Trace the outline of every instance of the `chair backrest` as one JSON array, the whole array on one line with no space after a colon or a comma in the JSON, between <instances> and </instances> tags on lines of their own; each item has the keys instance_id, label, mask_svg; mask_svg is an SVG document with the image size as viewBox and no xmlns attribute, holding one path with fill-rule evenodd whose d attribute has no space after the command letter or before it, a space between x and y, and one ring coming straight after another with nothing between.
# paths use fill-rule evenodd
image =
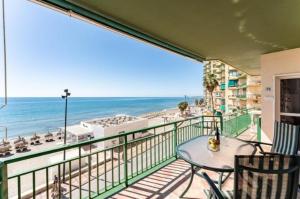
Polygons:
<instances>
[{"instance_id":1,"label":"chair backrest","mask_svg":"<svg viewBox=\"0 0 300 199\"><path fill-rule=\"evenodd\" d=\"M275 121L274 132L273 145L271 151L271 152L276 153L289 155L293 155L297 154L298 149L299 137L299 126Z\"/></svg>"},{"instance_id":2,"label":"chair backrest","mask_svg":"<svg viewBox=\"0 0 300 199\"><path fill-rule=\"evenodd\" d=\"M299 156L277 155L265 155L263 156L236 156L235 159L234 194L234 198L243 199L293 199L297 198L297 191L299 175Z\"/></svg>"}]
</instances>

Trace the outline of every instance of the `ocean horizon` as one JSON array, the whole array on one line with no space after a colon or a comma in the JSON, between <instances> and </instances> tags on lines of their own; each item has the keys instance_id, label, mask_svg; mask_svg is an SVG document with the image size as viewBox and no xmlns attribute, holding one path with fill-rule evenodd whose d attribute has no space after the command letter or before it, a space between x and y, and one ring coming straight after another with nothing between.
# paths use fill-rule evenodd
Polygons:
<instances>
[{"instance_id":1,"label":"ocean horizon","mask_svg":"<svg viewBox=\"0 0 300 199\"><path fill-rule=\"evenodd\" d=\"M64 115L65 101L58 97L12 97L8 99L8 106L0 110L0 126L6 126L8 137L12 137L28 135L35 133L43 133L63 127L64 123ZM118 114L125 114L135 116L153 112L161 111L165 109L175 108L179 102L184 101L184 97L70 97L68 100L68 115L67 124L72 125L77 124L81 121L95 118L108 117ZM187 100L189 104L193 104L195 99L201 97L188 97ZM3 138L5 134L1 128L0 137Z\"/></svg>"}]
</instances>

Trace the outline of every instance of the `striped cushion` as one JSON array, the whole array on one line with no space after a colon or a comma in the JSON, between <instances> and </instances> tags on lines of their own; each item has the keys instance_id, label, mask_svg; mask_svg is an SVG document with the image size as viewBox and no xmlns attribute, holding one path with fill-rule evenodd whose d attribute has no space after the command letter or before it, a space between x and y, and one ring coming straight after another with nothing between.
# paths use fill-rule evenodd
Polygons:
<instances>
[{"instance_id":1,"label":"striped cushion","mask_svg":"<svg viewBox=\"0 0 300 199\"><path fill-rule=\"evenodd\" d=\"M299 126L292 125L290 124L282 123L275 121L273 145L271 151L272 152L282 154L292 155L297 154L298 149L299 135Z\"/></svg>"},{"instance_id":2,"label":"striped cushion","mask_svg":"<svg viewBox=\"0 0 300 199\"><path fill-rule=\"evenodd\" d=\"M221 194L223 195L224 199L233 199L234 198L233 194L235 193L231 190L221 190ZM210 196L208 195L212 192L211 191L207 189L203 191L205 192L204 193L208 196Z\"/></svg>"},{"instance_id":3,"label":"striped cushion","mask_svg":"<svg viewBox=\"0 0 300 199\"><path fill-rule=\"evenodd\" d=\"M294 183L296 178L298 180L298 171L291 173L281 173L283 174L275 173L267 173L268 170L273 170L278 171L283 169L287 169L295 167L298 164L292 156L272 155L274 156L236 156L235 186L235 190L236 198L247 199L283 199L292 198L293 194L293 190L297 189L297 184ZM251 169L258 169L259 172L252 171Z\"/></svg>"}]
</instances>

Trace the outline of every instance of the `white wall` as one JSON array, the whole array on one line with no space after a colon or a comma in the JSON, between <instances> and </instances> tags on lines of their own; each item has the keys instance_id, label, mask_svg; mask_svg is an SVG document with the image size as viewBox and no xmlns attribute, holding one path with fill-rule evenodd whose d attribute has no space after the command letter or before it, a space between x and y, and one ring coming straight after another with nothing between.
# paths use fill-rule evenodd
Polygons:
<instances>
[{"instance_id":1,"label":"white wall","mask_svg":"<svg viewBox=\"0 0 300 199\"><path fill-rule=\"evenodd\" d=\"M264 141L268 141L272 140L273 136L274 127L273 127L276 114L278 115L279 110L275 108L275 104L278 103L278 99L275 98L279 96L279 92L278 87L275 86L275 79L280 76L300 74L300 48L296 48L298 49L294 49L267 54L261 56L261 67L262 89L262 131L265 135L262 137Z\"/></svg>"}]
</instances>

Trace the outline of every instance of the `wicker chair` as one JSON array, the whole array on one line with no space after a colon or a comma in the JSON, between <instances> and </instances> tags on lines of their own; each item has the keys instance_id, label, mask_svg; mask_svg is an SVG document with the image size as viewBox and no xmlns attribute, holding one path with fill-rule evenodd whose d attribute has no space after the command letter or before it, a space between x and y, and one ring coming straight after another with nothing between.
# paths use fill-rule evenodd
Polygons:
<instances>
[{"instance_id":1,"label":"wicker chair","mask_svg":"<svg viewBox=\"0 0 300 199\"><path fill-rule=\"evenodd\" d=\"M253 144L260 149L260 153L265 154L270 154L272 153L290 155L296 155L298 151L298 145L299 139L300 127L298 126L280 122L276 121L275 120L274 131L274 135L273 142L272 144L268 143L252 141L246 141ZM271 151L269 152L264 151L261 145L266 145L271 146Z\"/></svg>"},{"instance_id":2,"label":"wicker chair","mask_svg":"<svg viewBox=\"0 0 300 199\"><path fill-rule=\"evenodd\" d=\"M236 156L235 159L234 186L234 191L231 192L227 191L220 191L206 173L203 173L203 176L210 186L211 188L210 192L214 198L221 199L227 198L246 199L297 199L297 189L299 177L299 156L278 155L274 155L254 156Z\"/></svg>"}]
</instances>

